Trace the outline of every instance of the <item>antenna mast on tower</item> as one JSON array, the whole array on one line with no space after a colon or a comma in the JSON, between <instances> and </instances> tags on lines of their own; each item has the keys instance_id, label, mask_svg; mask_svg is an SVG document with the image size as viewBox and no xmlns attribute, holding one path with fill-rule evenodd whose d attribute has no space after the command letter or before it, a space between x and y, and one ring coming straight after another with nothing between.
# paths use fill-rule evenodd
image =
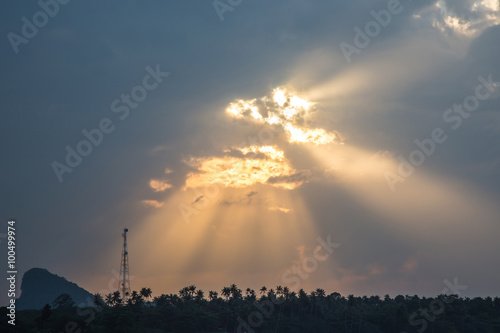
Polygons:
<instances>
[{"instance_id":1,"label":"antenna mast on tower","mask_svg":"<svg viewBox=\"0 0 500 333\"><path fill-rule=\"evenodd\" d=\"M128 256L127 243L127 233L129 229L125 228L122 235L123 237L123 247L121 257L120 273L120 277L119 286L123 303L126 303L131 293L130 285L129 266Z\"/></svg>"}]
</instances>

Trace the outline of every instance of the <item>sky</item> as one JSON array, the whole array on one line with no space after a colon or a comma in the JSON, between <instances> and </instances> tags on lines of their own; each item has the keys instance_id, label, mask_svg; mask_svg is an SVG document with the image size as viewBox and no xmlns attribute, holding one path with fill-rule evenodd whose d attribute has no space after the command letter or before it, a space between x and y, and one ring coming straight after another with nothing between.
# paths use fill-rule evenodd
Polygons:
<instances>
[{"instance_id":1,"label":"sky","mask_svg":"<svg viewBox=\"0 0 500 333\"><path fill-rule=\"evenodd\" d=\"M0 112L0 187L2 268L7 266L7 219L15 218L18 279L30 268L41 266L93 292L107 293L117 289L123 228L127 227L132 290L150 286L154 295L176 292L191 283L208 292L235 283L241 288L283 285L295 290L320 288L345 295L438 295L457 280L461 296L500 296L498 256L500 228L500 66L500 5L498 0L266 1L261 0L179 1L40 1L8 2L0 14Z\"/></svg>"}]
</instances>

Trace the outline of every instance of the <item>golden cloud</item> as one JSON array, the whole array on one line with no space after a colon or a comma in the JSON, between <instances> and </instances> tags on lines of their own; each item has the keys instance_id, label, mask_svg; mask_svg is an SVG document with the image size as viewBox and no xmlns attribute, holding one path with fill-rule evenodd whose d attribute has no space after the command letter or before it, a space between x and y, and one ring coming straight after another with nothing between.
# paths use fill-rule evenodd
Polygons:
<instances>
[{"instance_id":1,"label":"golden cloud","mask_svg":"<svg viewBox=\"0 0 500 333\"><path fill-rule=\"evenodd\" d=\"M269 207L268 210L273 211L277 211L285 213L287 213L291 211L292 210L287 208L276 206L272 206L274 207Z\"/></svg>"},{"instance_id":2,"label":"golden cloud","mask_svg":"<svg viewBox=\"0 0 500 333\"><path fill-rule=\"evenodd\" d=\"M149 183L149 186L156 192L161 192L173 187L174 186L161 180L155 179L151 179Z\"/></svg>"},{"instance_id":3,"label":"golden cloud","mask_svg":"<svg viewBox=\"0 0 500 333\"><path fill-rule=\"evenodd\" d=\"M258 184L267 184L276 187L286 189L293 189L303 184L306 180L303 172L296 171L284 157L284 152L272 146L251 146L242 148L235 148L231 150L226 150L227 153L239 152L241 156L208 157L206 158L193 158L187 163L198 171L187 174L186 187L191 188L203 187L209 184L220 183L226 187L237 188L243 188Z\"/></svg>"},{"instance_id":4,"label":"golden cloud","mask_svg":"<svg viewBox=\"0 0 500 333\"><path fill-rule=\"evenodd\" d=\"M159 202L156 200L142 200L141 202L146 205L149 206L153 207L158 208L162 207L164 203Z\"/></svg>"},{"instance_id":5,"label":"golden cloud","mask_svg":"<svg viewBox=\"0 0 500 333\"><path fill-rule=\"evenodd\" d=\"M283 130L287 133L290 143L313 143L317 145L323 145L339 141L338 137L335 133L329 132L321 128L312 128L306 127L307 123L311 118L314 104L298 96L284 88L277 88L273 90L272 98L267 97L263 97L259 99L245 100L237 100L230 104L225 112L231 117L264 124L281 126Z\"/></svg>"},{"instance_id":6,"label":"golden cloud","mask_svg":"<svg viewBox=\"0 0 500 333\"><path fill-rule=\"evenodd\" d=\"M311 171L297 171L286 158L284 151L275 146L265 145L250 145L238 148L232 147L222 151L227 155L197 158L193 157L186 163L197 171L188 174L186 180L186 188L198 188L217 183L229 188L244 188L259 184L263 184L287 190L296 189L310 178ZM266 96L258 99L245 100L239 99L229 104L225 112L230 117L264 125L279 126L287 136L289 143L311 143L317 145L324 145L340 141L337 135L322 128L313 128L308 125L311 121L314 104L284 88L276 88L272 92L270 97ZM286 213L287 211L279 210Z\"/></svg>"}]
</instances>

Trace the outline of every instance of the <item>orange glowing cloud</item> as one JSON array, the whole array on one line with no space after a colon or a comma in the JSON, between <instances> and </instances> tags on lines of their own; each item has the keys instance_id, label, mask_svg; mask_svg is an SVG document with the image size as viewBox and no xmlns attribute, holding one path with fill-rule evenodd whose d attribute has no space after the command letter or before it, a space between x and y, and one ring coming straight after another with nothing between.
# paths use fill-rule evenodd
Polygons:
<instances>
[{"instance_id":1,"label":"orange glowing cloud","mask_svg":"<svg viewBox=\"0 0 500 333\"><path fill-rule=\"evenodd\" d=\"M206 186L210 184L219 183L226 187L235 188L243 188L258 184L265 184L284 189L293 189L303 184L306 179L307 173L295 170L285 158L283 151L271 146L250 146L224 151L228 153L233 152L238 152L243 156L206 157L208 158L193 158L187 163L198 171L188 174L186 181L186 188L196 188Z\"/></svg>"},{"instance_id":2,"label":"orange glowing cloud","mask_svg":"<svg viewBox=\"0 0 500 333\"><path fill-rule=\"evenodd\" d=\"M276 206L272 206L274 207L269 207L268 210L273 211L278 211L283 213L287 213L291 211L292 210L287 208Z\"/></svg>"},{"instance_id":3,"label":"orange glowing cloud","mask_svg":"<svg viewBox=\"0 0 500 333\"><path fill-rule=\"evenodd\" d=\"M162 192L168 189L173 187L172 185L161 180L153 179L151 179L149 183L149 186L156 192Z\"/></svg>"},{"instance_id":4,"label":"orange glowing cloud","mask_svg":"<svg viewBox=\"0 0 500 333\"><path fill-rule=\"evenodd\" d=\"M323 129L304 129L296 127L289 123L285 124L285 129L289 135L289 141L292 143L298 142L299 143L305 143L310 142L318 145L322 145L327 144L332 142L336 139L336 135L328 132Z\"/></svg>"},{"instance_id":5,"label":"orange glowing cloud","mask_svg":"<svg viewBox=\"0 0 500 333\"><path fill-rule=\"evenodd\" d=\"M190 158L186 163L195 170L187 175L186 182L186 188L199 188L214 184L220 184L227 188L244 188L259 184L263 184L278 188L291 190L300 186L310 178L311 172L307 170L297 171L285 156L285 151L275 146L255 144L237 148L233 147L223 150L226 156L194 157ZM272 91L271 96L248 100L239 99L229 104L226 110L227 116L254 123L279 127L288 138L288 144L309 143L317 146L340 142L337 135L322 128L315 128L308 126L312 121L312 114L314 110L314 103L308 101L285 88L277 88ZM286 213L290 210L284 208L275 207L271 209Z\"/></svg>"},{"instance_id":6,"label":"orange glowing cloud","mask_svg":"<svg viewBox=\"0 0 500 333\"><path fill-rule=\"evenodd\" d=\"M163 206L164 203L159 202L156 200L142 200L141 202L145 205L150 206L155 208L159 208Z\"/></svg>"}]
</instances>

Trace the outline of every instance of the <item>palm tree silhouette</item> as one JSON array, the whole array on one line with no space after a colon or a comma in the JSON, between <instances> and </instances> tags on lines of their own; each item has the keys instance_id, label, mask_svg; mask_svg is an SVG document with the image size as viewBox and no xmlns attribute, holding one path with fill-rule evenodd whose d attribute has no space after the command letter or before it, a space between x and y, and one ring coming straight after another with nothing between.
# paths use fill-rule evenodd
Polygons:
<instances>
[{"instance_id":1,"label":"palm tree silhouette","mask_svg":"<svg viewBox=\"0 0 500 333\"><path fill-rule=\"evenodd\" d=\"M218 292L214 291L209 291L209 300L212 301L218 298Z\"/></svg>"},{"instance_id":2,"label":"palm tree silhouette","mask_svg":"<svg viewBox=\"0 0 500 333\"><path fill-rule=\"evenodd\" d=\"M140 291L140 295L146 299L148 301L152 294L152 290L149 288L142 288Z\"/></svg>"},{"instance_id":3,"label":"palm tree silhouette","mask_svg":"<svg viewBox=\"0 0 500 333\"><path fill-rule=\"evenodd\" d=\"M226 302L228 300L231 294L231 288L227 287L223 287L223 289L221 291L221 295L226 298Z\"/></svg>"},{"instance_id":4,"label":"palm tree silhouette","mask_svg":"<svg viewBox=\"0 0 500 333\"><path fill-rule=\"evenodd\" d=\"M230 293L233 299L237 299L241 298L241 293L242 291L234 284L233 283L230 287Z\"/></svg>"}]
</instances>

